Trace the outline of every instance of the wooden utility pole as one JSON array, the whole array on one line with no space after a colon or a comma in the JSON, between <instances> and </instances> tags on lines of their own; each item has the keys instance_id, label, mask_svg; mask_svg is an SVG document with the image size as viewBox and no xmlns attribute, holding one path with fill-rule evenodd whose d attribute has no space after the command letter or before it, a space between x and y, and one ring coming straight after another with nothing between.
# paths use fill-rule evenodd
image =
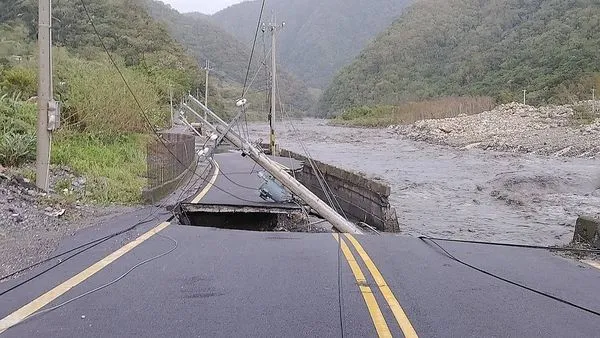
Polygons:
<instances>
[{"instance_id":1,"label":"wooden utility pole","mask_svg":"<svg viewBox=\"0 0 600 338\"><path fill-rule=\"evenodd\" d=\"M52 53L51 49L52 45L51 28L51 0L39 0L39 31L38 35L39 57L39 68L38 97L37 101L38 105L37 138L36 163L36 183L37 187L45 191L49 190L49 170L51 139L51 133L48 128L49 110L49 104L53 97L52 70Z\"/></svg>"},{"instance_id":2,"label":"wooden utility pole","mask_svg":"<svg viewBox=\"0 0 600 338\"><path fill-rule=\"evenodd\" d=\"M333 225L337 230L344 233L360 234L364 233L361 229L343 217L304 186L284 170L275 162L245 139L233 132L227 123L196 99L190 96L189 99L198 105L216 121L216 125L212 125L205 118L202 122L212 129L221 134L229 141L272 175L276 179L287 188ZM201 116L188 106L184 104L186 108L195 114L198 118L202 119Z\"/></svg>"}]
</instances>

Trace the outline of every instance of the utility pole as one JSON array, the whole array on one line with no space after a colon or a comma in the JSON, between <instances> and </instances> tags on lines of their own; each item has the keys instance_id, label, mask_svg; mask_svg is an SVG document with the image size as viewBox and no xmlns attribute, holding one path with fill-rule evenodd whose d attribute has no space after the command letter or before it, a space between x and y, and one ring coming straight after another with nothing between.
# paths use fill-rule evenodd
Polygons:
<instances>
[{"instance_id":1,"label":"utility pole","mask_svg":"<svg viewBox=\"0 0 600 338\"><path fill-rule=\"evenodd\" d=\"M171 127L175 126L174 125L174 116L173 99L173 88L171 84L169 84L170 105L171 121Z\"/></svg>"},{"instance_id":2,"label":"utility pole","mask_svg":"<svg viewBox=\"0 0 600 338\"><path fill-rule=\"evenodd\" d=\"M344 233L359 234L363 234L362 230L343 217L290 175L284 169L249 142L233 131L229 125L217 115L193 97L189 97L190 100L200 107L216 121L215 125L210 124L206 119L202 121L211 129L221 134L226 139L243 152L272 175L276 179L293 193L305 202L320 215L331 223L335 228ZM187 109L201 119L203 118L190 107L184 104Z\"/></svg>"},{"instance_id":3,"label":"utility pole","mask_svg":"<svg viewBox=\"0 0 600 338\"><path fill-rule=\"evenodd\" d=\"M595 105L595 88L593 88L592 91L592 112L594 113L596 112Z\"/></svg>"},{"instance_id":4,"label":"utility pole","mask_svg":"<svg viewBox=\"0 0 600 338\"><path fill-rule=\"evenodd\" d=\"M206 76L205 85L205 106L209 107L208 106L208 90L209 76L209 72L213 69L211 68L210 67L210 61L208 60L206 60L205 66L204 68ZM206 112L205 114L205 119L206 117Z\"/></svg>"},{"instance_id":5,"label":"utility pole","mask_svg":"<svg viewBox=\"0 0 600 338\"><path fill-rule=\"evenodd\" d=\"M281 29L285 26L285 22L278 26L274 17L273 22L269 23L269 28L271 32L272 38L271 63L271 105L269 117L270 129L270 149L272 155L278 155L279 152L275 137L276 105L276 95L277 91L276 76L276 36L277 30Z\"/></svg>"},{"instance_id":6,"label":"utility pole","mask_svg":"<svg viewBox=\"0 0 600 338\"><path fill-rule=\"evenodd\" d=\"M526 105L526 89L524 89L523 92L523 105Z\"/></svg>"},{"instance_id":7,"label":"utility pole","mask_svg":"<svg viewBox=\"0 0 600 338\"><path fill-rule=\"evenodd\" d=\"M52 45L51 28L51 0L39 0L39 31L38 35L39 57L38 105L37 138L36 163L36 183L37 187L48 192L49 184L49 170L51 139L51 133L48 127L49 114L49 104L53 97L52 70L52 53L51 49Z\"/></svg>"}]
</instances>

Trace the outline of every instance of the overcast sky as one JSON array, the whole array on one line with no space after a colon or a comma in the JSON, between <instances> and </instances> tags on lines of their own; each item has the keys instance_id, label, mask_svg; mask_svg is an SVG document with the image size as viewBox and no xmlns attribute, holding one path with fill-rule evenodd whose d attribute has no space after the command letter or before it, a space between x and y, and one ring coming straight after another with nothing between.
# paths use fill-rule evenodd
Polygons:
<instances>
[{"instance_id":1,"label":"overcast sky","mask_svg":"<svg viewBox=\"0 0 600 338\"><path fill-rule=\"evenodd\" d=\"M234 4L239 3L246 0L160 0L165 3L169 4L180 12L200 12L206 14L212 14L222 9Z\"/></svg>"}]
</instances>

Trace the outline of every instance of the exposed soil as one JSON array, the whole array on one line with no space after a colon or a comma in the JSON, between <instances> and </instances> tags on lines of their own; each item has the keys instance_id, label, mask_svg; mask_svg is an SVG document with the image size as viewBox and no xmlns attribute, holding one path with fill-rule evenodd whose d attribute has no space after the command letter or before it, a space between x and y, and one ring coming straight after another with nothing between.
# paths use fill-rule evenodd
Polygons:
<instances>
[{"instance_id":1,"label":"exposed soil","mask_svg":"<svg viewBox=\"0 0 600 338\"><path fill-rule=\"evenodd\" d=\"M0 173L0 277L25 267L46 257L54 250L62 239L73 234L80 229L93 225L100 217L116 214L131 210L131 207L117 206L94 206L85 204L76 200L72 201L64 195L53 193L47 194L39 190L28 180L15 174L10 174L5 171ZM84 180L73 175L67 168L54 168L52 172L52 189L57 181L65 182L66 178L72 178L72 187L62 187L67 195L80 188L84 184Z\"/></svg>"}]
</instances>

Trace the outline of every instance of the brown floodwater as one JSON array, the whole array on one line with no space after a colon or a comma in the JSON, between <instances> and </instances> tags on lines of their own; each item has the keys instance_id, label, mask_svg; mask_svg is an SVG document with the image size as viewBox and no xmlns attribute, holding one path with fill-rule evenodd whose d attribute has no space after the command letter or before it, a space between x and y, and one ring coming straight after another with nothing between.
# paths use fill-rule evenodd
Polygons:
<instances>
[{"instance_id":1,"label":"brown floodwater","mask_svg":"<svg viewBox=\"0 0 600 338\"><path fill-rule=\"evenodd\" d=\"M572 239L575 221L580 214L600 215L600 159L564 158L447 147L409 140L386 129L371 129L329 126L325 120L306 119L301 121L284 122L277 127L278 140L283 148L302 153L304 145L312 157L342 168L363 173L368 177L377 177L391 185L391 203L396 209L403 234L416 236L420 235L547 245L566 244ZM254 123L249 126L250 138L268 140L268 125Z\"/></svg>"}]
</instances>

